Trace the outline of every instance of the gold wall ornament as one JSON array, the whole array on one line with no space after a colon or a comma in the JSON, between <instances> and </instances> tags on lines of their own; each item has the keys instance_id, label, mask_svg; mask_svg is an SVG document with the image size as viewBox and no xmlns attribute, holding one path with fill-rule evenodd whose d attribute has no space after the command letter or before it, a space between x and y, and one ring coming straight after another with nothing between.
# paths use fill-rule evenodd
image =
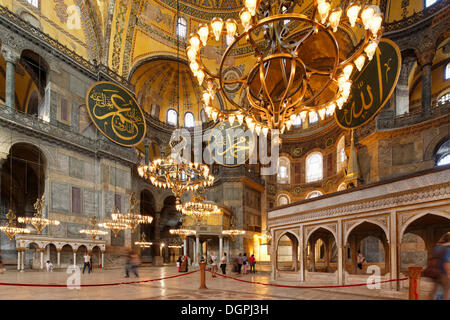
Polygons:
<instances>
[{"instance_id":1,"label":"gold wall ornament","mask_svg":"<svg viewBox=\"0 0 450 320\"><path fill-rule=\"evenodd\" d=\"M136 195L132 192L129 197L129 205L130 207L128 213L122 214L115 212L111 214L113 222L122 225L127 225L127 227L131 229L132 232L134 232L139 224L149 224L153 221L153 217L143 215L136 213L136 208L138 201Z\"/></svg>"},{"instance_id":2,"label":"gold wall ornament","mask_svg":"<svg viewBox=\"0 0 450 320\"><path fill-rule=\"evenodd\" d=\"M17 227L15 221L13 220L17 217L16 216L11 208L6 215L7 220L8 218L8 224L4 226L0 226L0 231L4 232L9 238L11 242L12 240L16 234L21 233L30 233L30 230L26 228Z\"/></svg>"},{"instance_id":3,"label":"gold wall ornament","mask_svg":"<svg viewBox=\"0 0 450 320\"><path fill-rule=\"evenodd\" d=\"M91 226L91 228L89 229L83 229L79 231L82 234L89 234L95 242L96 237L102 235L107 235L108 233L107 231L101 230L97 228L98 224L98 221L96 216L94 216L89 219Z\"/></svg>"},{"instance_id":4,"label":"gold wall ornament","mask_svg":"<svg viewBox=\"0 0 450 320\"><path fill-rule=\"evenodd\" d=\"M145 137L146 129L145 115L133 95L124 88L112 82L102 81L92 85L87 92L86 97L86 107L92 121L99 131L109 139L117 144L127 147L132 147L140 144Z\"/></svg>"},{"instance_id":5,"label":"gold wall ornament","mask_svg":"<svg viewBox=\"0 0 450 320\"><path fill-rule=\"evenodd\" d=\"M38 234L41 234L42 230L48 225L59 225L60 221L56 220L43 218L43 216L42 212L44 208L45 204L45 195L43 194L41 198L37 198L36 203L35 201L34 207L36 210L33 217L18 217L18 222L21 223L31 224L36 230Z\"/></svg>"},{"instance_id":6,"label":"gold wall ornament","mask_svg":"<svg viewBox=\"0 0 450 320\"><path fill-rule=\"evenodd\" d=\"M309 112L317 112L322 120L332 115L337 107L339 110L348 99L353 85L350 79L353 73L361 70L366 62L372 59L383 32L382 22L384 17L378 6L370 5L362 7L354 3L349 4L344 10L340 7L332 8L329 0L315 0L311 16L285 11L287 5L291 12L298 2L288 1L283 5L272 5L271 0L247 1L240 15L242 27L239 33L236 21L220 23L221 19L212 19L210 33L191 34L187 54L192 72L201 85L204 81L206 89L203 94L205 113L214 120L227 120L232 124L235 120L241 124L245 121L250 130L266 136L270 129L289 130L298 115L305 121ZM247 73L236 79L226 78L226 63L234 51L245 42L253 48L255 61ZM216 72L208 68L201 58L201 48L207 46L207 41L226 33L233 40L226 48ZM353 50L339 46L339 33L354 28L362 29L363 38ZM226 88L239 83L246 96L245 104L236 100L243 94L231 93ZM226 99L228 106L221 110L213 101L218 93Z\"/></svg>"}]
</instances>

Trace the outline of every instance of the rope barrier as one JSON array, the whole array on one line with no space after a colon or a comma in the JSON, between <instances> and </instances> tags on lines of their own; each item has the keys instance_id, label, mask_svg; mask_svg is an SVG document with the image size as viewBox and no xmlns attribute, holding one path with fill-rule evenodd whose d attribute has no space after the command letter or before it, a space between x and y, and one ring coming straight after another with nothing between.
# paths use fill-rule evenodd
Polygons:
<instances>
[{"instance_id":1,"label":"rope barrier","mask_svg":"<svg viewBox=\"0 0 450 320\"><path fill-rule=\"evenodd\" d=\"M0 283L0 286L12 286L35 287L94 287L115 286L129 284L135 284L151 282L159 281L169 279L175 278L192 274L199 271L198 269L193 271L177 275L174 275L161 278L145 280L137 281L119 282L115 283L93 284L68 285L56 284L53 285L49 284L33 284L27 283L23 284L19 283Z\"/></svg>"},{"instance_id":2,"label":"rope barrier","mask_svg":"<svg viewBox=\"0 0 450 320\"><path fill-rule=\"evenodd\" d=\"M284 285L265 283L240 279L239 279L221 274L217 273L215 274L221 277L226 278L241 282L261 285L268 286L278 287L289 288L302 288L307 289L328 288L336 288L351 287L366 286L369 284L367 283L360 284L338 285L316 286L294 286ZM409 278L401 278L397 279L385 280L383 281L370 283L370 285L374 285L374 284L391 282L400 281L404 281L408 279ZM209 270L206 270L211 273L213 273Z\"/></svg>"}]
</instances>

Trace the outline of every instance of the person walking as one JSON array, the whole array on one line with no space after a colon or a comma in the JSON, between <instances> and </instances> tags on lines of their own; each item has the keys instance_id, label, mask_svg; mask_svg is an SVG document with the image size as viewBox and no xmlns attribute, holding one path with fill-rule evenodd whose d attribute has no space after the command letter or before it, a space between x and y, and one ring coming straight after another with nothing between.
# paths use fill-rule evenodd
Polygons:
<instances>
[{"instance_id":1,"label":"person walking","mask_svg":"<svg viewBox=\"0 0 450 320\"><path fill-rule=\"evenodd\" d=\"M84 275L86 267L88 268L88 271L89 275L91 271L90 268L90 256L87 251L84 256L84 259L83 272L82 272Z\"/></svg>"},{"instance_id":2,"label":"person walking","mask_svg":"<svg viewBox=\"0 0 450 320\"><path fill-rule=\"evenodd\" d=\"M450 233L447 233L438 243L438 245L434 248L432 252L432 256L428 259L427 264L423 272L423 276L431 278L434 282L434 285L431 296L432 299L436 299L449 300L449 296L448 292L450 288ZM442 290L442 298L437 295L439 288L443 289Z\"/></svg>"},{"instance_id":3,"label":"person walking","mask_svg":"<svg viewBox=\"0 0 450 320\"><path fill-rule=\"evenodd\" d=\"M217 264L217 258L214 253L215 252L211 251L210 256L210 260L212 276L214 278L216 277L217 269L218 271Z\"/></svg>"},{"instance_id":4,"label":"person walking","mask_svg":"<svg viewBox=\"0 0 450 320\"><path fill-rule=\"evenodd\" d=\"M246 254L247 253L244 253L242 259L242 268L243 266L242 274L247 274L248 262L248 258Z\"/></svg>"},{"instance_id":5,"label":"person walking","mask_svg":"<svg viewBox=\"0 0 450 320\"><path fill-rule=\"evenodd\" d=\"M140 266L140 260L137 254L132 254L134 255L131 255L130 265L130 269L134 274L137 277L135 278L139 278L138 269L139 264Z\"/></svg>"},{"instance_id":6,"label":"person walking","mask_svg":"<svg viewBox=\"0 0 450 320\"><path fill-rule=\"evenodd\" d=\"M243 261L242 255L240 252L237 258L237 273L240 274L241 272Z\"/></svg>"},{"instance_id":7,"label":"person walking","mask_svg":"<svg viewBox=\"0 0 450 320\"><path fill-rule=\"evenodd\" d=\"M226 252L223 252L222 257L220 259L220 267L222 271L222 272L225 276L226 273L226 270L227 256Z\"/></svg>"},{"instance_id":8,"label":"person walking","mask_svg":"<svg viewBox=\"0 0 450 320\"><path fill-rule=\"evenodd\" d=\"M255 267L256 263L256 259L255 258L253 253L249 259L250 267L250 273L256 273Z\"/></svg>"},{"instance_id":9,"label":"person walking","mask_svg":"<svg viewBox=\"0 0 450 320\"><path fill-rule=\"evenodd\" d=\"M125 263L125 278L129 278L130 265L131 261L131 252L128 250L127 250L124 255Z\"/></svg>"},{"instance_id":10,"label":"person walking","mask_svg":"<svg viewBox=\"0 0 450 320\"><path fill-rule=\"evenodd\" d=\"M179 256L176 263L177 269L179 273L181 269L181 267L182 258L183 257Z\"/></svg>"}]
</instances>

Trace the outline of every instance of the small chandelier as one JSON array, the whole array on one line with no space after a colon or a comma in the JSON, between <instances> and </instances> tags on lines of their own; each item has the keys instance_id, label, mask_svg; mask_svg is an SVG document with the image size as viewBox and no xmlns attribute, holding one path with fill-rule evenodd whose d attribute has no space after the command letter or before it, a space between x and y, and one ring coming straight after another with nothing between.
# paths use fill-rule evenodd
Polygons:
<instances>
[{"instance_id":1,"label":"small chandelier","mask_svg":"<svg viewBox=\"0 0 450 320\"><path fill-rule=\"evenodd\" d=\"M315 0L311 16L292 12L298 1L288 0L274 4L271 0L246 0L240 15L242 30L238 34L238 23L233 19L224 20L215 17L209 24L201 24L196 32L190 35L186 52L192 72L200 84L206 83L203 99L206 114L214 120L228 120L232 126L235 119L241 124L245 121L251 131L262 132L266 136L270 129L289 130L299 115L305 121L309 112L317 112L321 119L333 115L336 107L341 109L348 99L353 85L350 79L355 70L361 71L366 62L373 58L383 32L383 15L377 5L362 5L358 2L351 2L346 8L338 7L332 8L330 0ZM240 50L244 41L251 48L255 58L254 63L245 74L235 79L230 79L227 75L226 61L233 61L232 52ZM231 43L226 47L216 73L208 68L209 63L203 63L200 54L202 47L206 47L209 39L220 41L222 34L226 34ZM350 51L338 41L337 30L351 30L356 34L361 34L362 40ZM220 92L229 105L222 109L217 104L213 104L214 96ZM246 96L246 104L234 98L243 96L228 88L238 86ZM354 30L356 25L363 31Z\"/></svg>"},{"instance_id":2,"label":"small chandelier","mask_svg":"<svg viewBox=\"0 0 450 320\"><path fill-rule=\"evenodd\" d=\"M189 236L197 234L195 230L187 229L171 229L169 230L170 234L174 235L178 235L182 240L184 240Z\"/></svg>"},{"instance_id":3,"label":"small chandelier","mask_svg":"<svg viewBox=\"0 0 450 320\"><path fill-rule=\"evenodd\" d=\"M149 181L158 188L171 189L176 198L178 204L180 203L180 199L185 191L195 191L202 187L210 186L214 183L215 177L209 174L209 167L204 164L186 162L182 160L176 160L170 156L167 158L154 160L150 165L140 165L138 168L138 172L141 177Z\"/></svg>"},{"instance_id":4,"label":"small chandelier","mask_svg":"<svg viewBox=\"0 0 450 320\"><path fill-rule=\"evenodd\" d=\"M42 195L42 197L37 199L34 205L36 212L33 217L18 217L18 222L21 223L31 224L36 230L38 234L41 234L41 231L48 225L59 225L61 221L43 218L43 216L42 212L44 208L45 199L45 195Z\"/></svg>"},{"instance_id":5,"label":"small chandelier","mask_svg":"<svg viewBox=\"0 0 450 320\"><path fill-rule=\"evenodd\" d=\"M146 237L144 233L142 233L141 236L141 240L137 242L135 242L135 246L136 245L143 249L146 248L148 248L152 246L153 244L152 242L148 242L146 241Z\"/></svg>"},{"instance_id":6,"label":"small chandelier","mask_svg":"<svg viewBox=\"0 0 450 320\"><path fill-rule=\"evenodd\" d=\"M111 214L114 223L119 223L122 225L127 225L127 227L131 229L133 233L139 224L150 224L154 217L142 215L135 212L136 211L135 207L136 207L138 201L134 192L130 193L129 202L130 207L129 212L125 214L121 214L117 211Z\"/></svg>"},{"instance_id":7,"label":"small chandelier","mask_svg":"<svg viewBox=\"0 0 450 320\"><path fill-rule=\"evenodd\" d=\"M6 215L6 217L8 221L7 225L3 226L0 226L0 231L4 232L9 238L11 242L12 240L16 234L23 233L30 233L30 230L26 228L17 227L15 222L14 220L16 217L13 211L10 209Z\"/></svg>"},{"instance_id":8,"label":"small chandelier","mask_svg":"<svg viewBox=\"0 0 450 320\"><path fill-rule=\"evenodd\" d=\"M103 235L107 235L108 233L107 231L101 230L97 228L98 224L97 218L98 217L94 216L90 218L91 228L89 229L83 229L79 231L82 234L88 234L93 238L91 239L95 240L97 236Z\"/></svg>"},{"instance_id":9,"label":"small chandelier","mask_svg":"<svg viewBox=\"0 0 450 320\"><path fill-rule=\"evenodd\" d=\"M113 220L107 220L102 223L98 224L101 227L109 229L113 232L114 236L117 237L118 233L122 230L124 230L128 228L129 227L126 223ZM111 213L112 217L114 215L120 214L120 211L118 207L116 205L115 208L113 212Z\"/></svg>"},{"instance_id":10,"label":"small chandelier","mask_svg":"<svg viewBox=\"0 0 450 320\"><path fill-rule=\"evenodd\" d=\"M240 235L244 235L246 232L244 230L234 229L231 229L227 230L223 230L222 233L223 235L227 235L234 239L234 237Z\"/></svg>"},{"instance_id":11,"label":"small chandelier","mask_svg":"<svg viewBox=\"0 0 450 320\"><path fill-rule=\"evenodd\" d=\"M192 201L182 204L177 204L176 209L182 212L183 215L192 216L196 221L197 225L200 225L201 221L207 216L213 214L221 214L222 210L215 204L210 202L205 202L205 197L198 194L193 196Z\"/></svg>"}]
</instances>

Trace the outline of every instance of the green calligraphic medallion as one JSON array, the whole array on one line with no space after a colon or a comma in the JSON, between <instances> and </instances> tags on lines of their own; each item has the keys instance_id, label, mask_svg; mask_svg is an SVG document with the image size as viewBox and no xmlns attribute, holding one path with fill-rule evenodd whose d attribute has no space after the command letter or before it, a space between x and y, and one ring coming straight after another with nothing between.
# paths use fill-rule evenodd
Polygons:
<instances>
[{"instance_id":1,"label":"green calligraphic medallion","mask_svg":"<svg viewBox=\"0 0 450 320\"><path fill-rule=\"evenodd\" d=\"M351 79L353 83L351 93L347 102L340 110L336 108L335 117L338 125L345 129L353 129L361 126L373 119L390 98L396 86L400 74L401 66L401 56L400 51L396 44L388 39L382 39L372 60L364 66L362 70Z\"/></svg>"},{"instance_id":2,"label":"green calligraphic medallion","mask_svg":"<svg viewBox=\"0 0 450 320\"><path fill-rule=\"evenodd\" d=\"M110 140L122 146L129 147L136 146L144 139L146 132L146 126L144 113L133 96L127 90L116 84L111 82L97 82L88 91L86 97L86 106L91 119L97 128Z\"/></svg>"},{"instance_id":3,"label":"green calligraphic medallion","mask_svg":"<svg viewBox=\"0 0 450 320\"><path fill-rule=\"evenodd\" d=\"M232 167L238 166L246 163L255 148L255 137L245 125L240 125L237 120L232 125L227 121L217 123L215 127L211 131L208 141L208 149L212 159L218 164L223 166Z\"/></svg>"}]
</instances>

